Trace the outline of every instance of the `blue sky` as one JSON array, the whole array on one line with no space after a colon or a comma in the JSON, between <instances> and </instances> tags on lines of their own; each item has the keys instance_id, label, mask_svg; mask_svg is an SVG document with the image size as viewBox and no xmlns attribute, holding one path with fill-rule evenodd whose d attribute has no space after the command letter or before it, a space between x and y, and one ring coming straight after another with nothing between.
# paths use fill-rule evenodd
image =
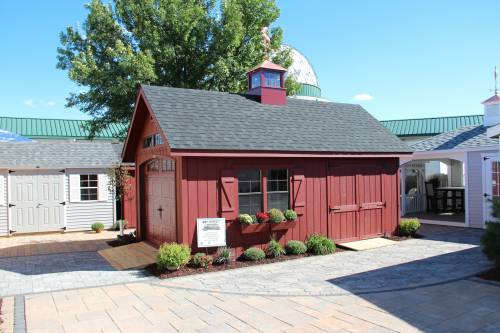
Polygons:
<instances>
[{"instance_id":1,"label":"blue sky","mask_svg":"<svg viewBox=\"0 0 500 333\"><path fill-rule=\"evenodd\" d=\"M354 1L332 0L278 0L282 15L277 23L285 29L285 42L299 49L314 65L324 97L340 102L359 103L379 119L411 118L474 114L482 113L481 101L489 97L493 84L493 65L500 65L500 52L498 16L500 1L414 0L410 1L390 0L358 0ZM56 68L56 49L59 44L59 33L67 26L83 22L86 15L83 5L86 1L53 0L49 1L0 1L0 88L2 100L0 116L12 116L85 119L85 115L74 109L70 110L64 107L65 99L70 92L80 89L67 78L67 73ZM356 100L355 95L361 95L372 100Z\"/></svg>"}]
</instances>

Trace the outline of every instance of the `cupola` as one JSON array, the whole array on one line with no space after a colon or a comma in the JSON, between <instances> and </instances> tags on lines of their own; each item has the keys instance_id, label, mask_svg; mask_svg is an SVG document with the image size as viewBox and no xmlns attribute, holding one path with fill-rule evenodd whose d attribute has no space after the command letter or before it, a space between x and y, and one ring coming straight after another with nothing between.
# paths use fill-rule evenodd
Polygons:
<instances>
[{"instance_id":1,"label":"cupola","mask_svg":"<svg viewBox=\"0 0 500 333\"><path fill-rule=\"evenodd\" d=\"M495 87L494 91L494 95L481 103L484 105L484 126L488 127L493 125L500 124L500 99L499 92L497 86L497 69L495 65L494 73Z\"/></svg>"},{"instance_id":2,"label":"cupola","mask_svg":"<svg viewBox=\"0 0 500 333\"><path fill-rule=\"evenodd\" d=\"M484 106L484 126L492 126L498 124L500 124L500 98L497 93L495 95L483 102L482 103Z\"/></svg>"},{"instance_id":3,"label":"cupola","mask_svg":"<svg viewBox=\"0 0 500 333\"><path fill-rule=\"evenodd\" d=\"M263 104L278 105L286 105L287 101L286 96L285 79L286 69L267 60L261 64L252 69L247 73L248 83L248 94L253 95L260 96L260 102Z\"/></svg>"}]
</instances>

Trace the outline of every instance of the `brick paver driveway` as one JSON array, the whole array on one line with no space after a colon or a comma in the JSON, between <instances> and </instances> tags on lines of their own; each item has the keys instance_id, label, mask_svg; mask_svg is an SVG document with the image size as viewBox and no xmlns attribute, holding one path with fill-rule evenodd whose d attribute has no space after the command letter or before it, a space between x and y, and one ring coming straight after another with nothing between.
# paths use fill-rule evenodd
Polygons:
<instances>
[{"instance_id":1,"label":"brick paver driveway","mask_svg":"<svg viewBox=\"0 0 500 333\"><path fill-rule=\"evenodd\" d=\"M161 281L153 279L142 282L30 295L5 300L7 304L25 304L27 332L177 332L418 332L500 332L500 285L485 282L472 277L478 272L491 266L477 248L480 231L444 228L433 228L426 238L401 242L394 246L362 252L345 252L331 256L307 258L288 262ZM17 315L20 330L24 331L22 316ZM7 313L22 313L25 307L19 307Z\"/></svg>"},{"instance_id":2,"label":"brick paver driveway","mask_svg":"<svg viewBox=\"0 0 500 333\"><path fill-rule=\"evenodd\" d=\"M16 236L0 240L0 296L16 295L21 294L105 285L134 281L145 278L144 271L117 271L104 259L96 251L109 247L106 242L116 237L116 232L107 231L99 234L88 232L60 234L53 234L22 236Z\"/></svg>"}]
</instances>

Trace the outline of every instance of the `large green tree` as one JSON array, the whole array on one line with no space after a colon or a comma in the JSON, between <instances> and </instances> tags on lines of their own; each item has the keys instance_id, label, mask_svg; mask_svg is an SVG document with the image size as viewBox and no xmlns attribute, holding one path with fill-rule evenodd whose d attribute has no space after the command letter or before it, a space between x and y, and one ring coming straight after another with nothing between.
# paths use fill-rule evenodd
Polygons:
<instances>
[{"instance_id":1,"label":"large green tree","mask_svg":"<svg viewBox=\"0 0 500 333\"><path fill-rule=\"evenodd\" d=\"M270 45L263 43L261 28L270 26L279 16L279 10L273 0L114 0L108 5L99 0L94 0L87 6L89 13L82 27L69 27L60 35L61 45L58 49L58 68L68 71L70 79L83 88L80 92L71 94L67 100L67 107L76 107L92 117L91 136L111 123L129 123L132 112L138 85L144 83L156 85L235 92L243 92L246 87L245 72L271 55L273 61L288 69L292 62L290 50L280 49L284 33L280 27L269 29ZM291 78L287 78L287 93L292 94L298 90L298 84Z\"/></svg>"}]
</instances>

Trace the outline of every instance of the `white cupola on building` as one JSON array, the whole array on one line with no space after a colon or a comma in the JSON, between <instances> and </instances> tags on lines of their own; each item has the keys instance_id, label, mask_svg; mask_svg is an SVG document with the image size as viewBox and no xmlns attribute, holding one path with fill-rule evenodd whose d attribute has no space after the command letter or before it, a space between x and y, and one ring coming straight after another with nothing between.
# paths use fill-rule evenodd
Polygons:
<instances>
[{"instance_id":1,"label":"white cupola on building","mask_svg":"<svg viewBox=\"0 0 500 333\"><path fill-rule=\"evenodd\" d=\"M500 98L497 93L495 95L483 102L482 103L484 106L484 126L488 127L493 125L500 124Z\"/></svg>"},{"instance_id":2,"label":"white cupola on building","mask_svg":"<svg viewBox=\"0 0 500 333\"><path fill-rule=\"evenodd\" d=\"M500 124L500 97L498 93L497 84L497 68L495 67L494 77L495 83L494 95L481 103L484 105L484 126L488 127L495 125Z\"/></svg>"}]
</instances>

